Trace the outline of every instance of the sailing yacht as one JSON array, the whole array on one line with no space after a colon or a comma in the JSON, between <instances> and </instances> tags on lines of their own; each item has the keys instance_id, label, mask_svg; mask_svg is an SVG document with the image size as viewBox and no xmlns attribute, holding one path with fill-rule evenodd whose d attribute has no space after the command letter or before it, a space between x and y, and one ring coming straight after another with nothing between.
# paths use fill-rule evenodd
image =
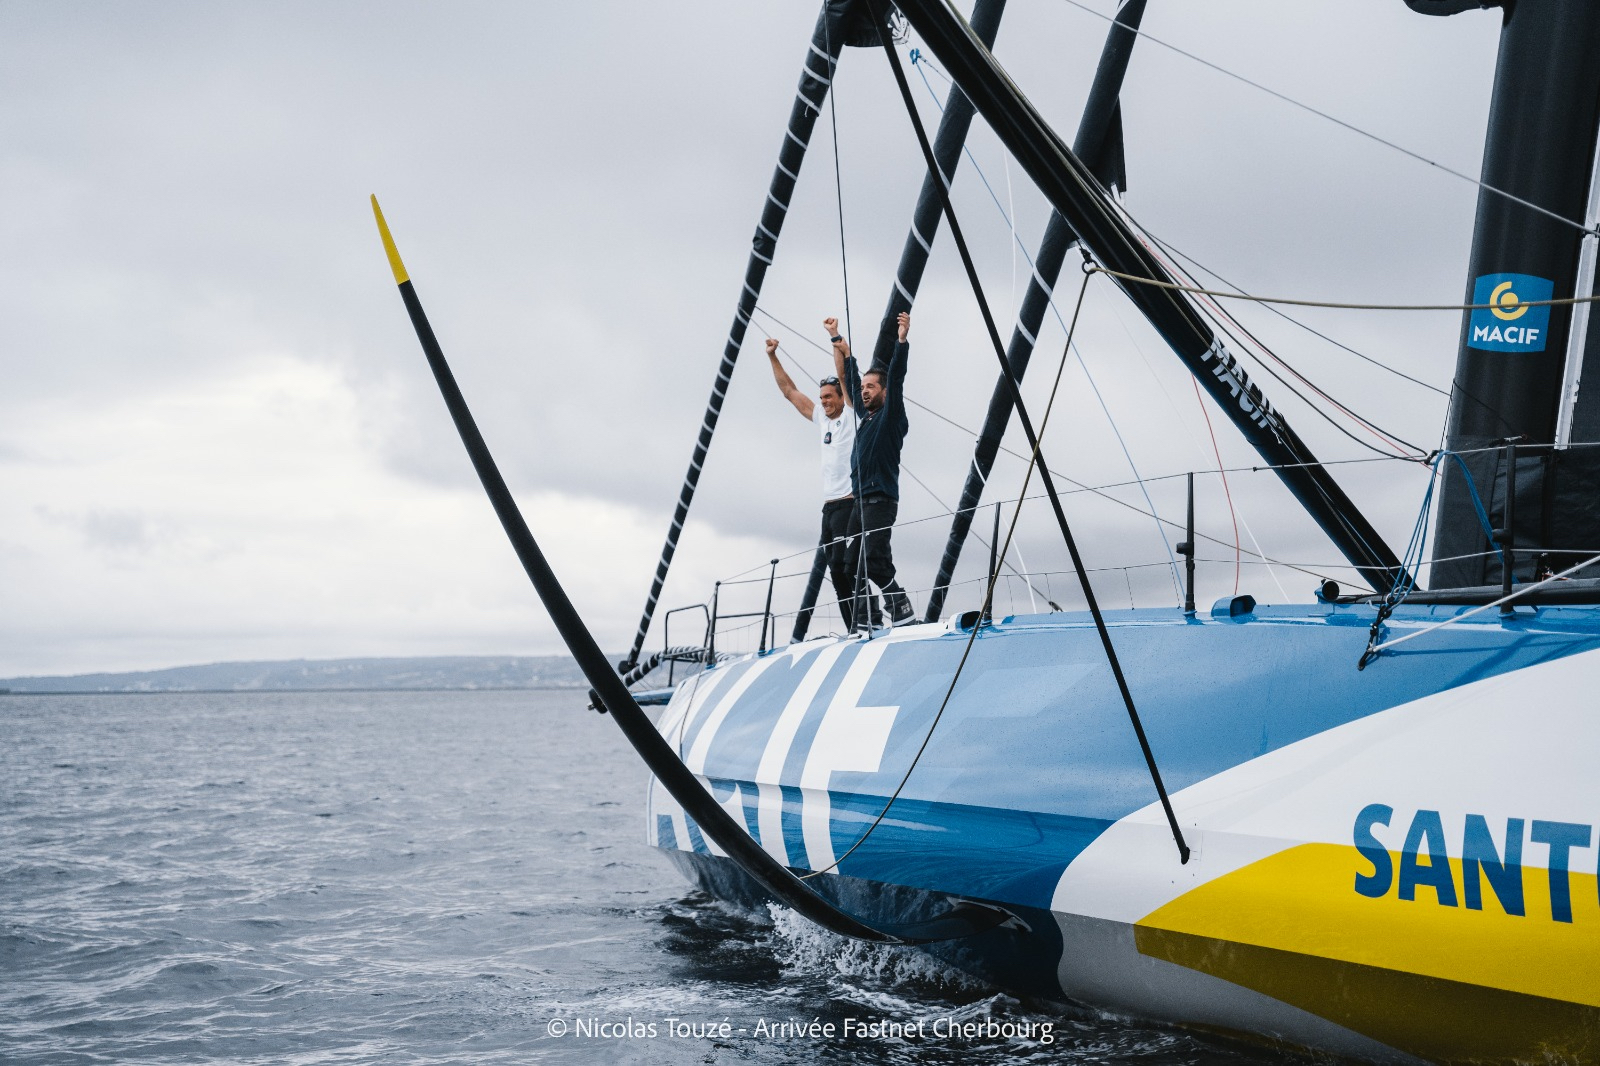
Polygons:
<instances>
[{"instance_id":1,"label":"sailing yacht","mask_svg":"<svg viewBox=\"0 0 1600 1066\"><path fill-rule=\"evenodd\" d=\"M1146 2L1124 0L1108 37L1083 121L1070 144L1048 125L991 53L1001 0L978 0L967 19L946 0L898 0L898 10L957 85L935 134L916 127L928 169L886 318L909 307L940 220L961 244L946 185L971 120L980 115L1055 210L1009 345L990 327L1000 374L934 593L920 624L863 634L812 636L806 602L785 645L764 611L756 652L719 654L715 607L703 643L642 659L642 647L835 64L847 47L881 48L906 93L886 0L827 0L817 20L711 401L635 643L621 672L603 657L546 563L478 435L385 226L391 266L449 407L519 556L596 693L653 771L646 802L647 837L708 893L752 904L776 900L837 933L880 942L918 945L1005 988L1161 1022L1379 1062L1600 1061L1600 774L1600 721L1587 701L1600 682L1600 548L1600 389L1582 389L1584 365L1600 358L1600 331L1587 325L1595 284L1600 5L1584 0L1404 0L1418 14L1441 17L1498 6L1502 27L1444 449L1428 457L1438 498L1403 551L1388 545L1242 364L1199 292L1138 231L1113 195L1122 180L1119 90ZM1120 612L1099 607L1018 385L1063 261L1075 246L1120 288L1371 590L1323 586L1315 603L1268 605L1243 594L1195 605L1192 564L1183 606ZM946 615L941 606L1002 434L1014 416L1028 434L1032 463L1075 564L1088 610L996 616L993 564L984 609ZM671 686L653 723L626 686L674 658L701 666ZM1433 558L1421 555L1431 520Z\"/></svg>"}]
</instances>

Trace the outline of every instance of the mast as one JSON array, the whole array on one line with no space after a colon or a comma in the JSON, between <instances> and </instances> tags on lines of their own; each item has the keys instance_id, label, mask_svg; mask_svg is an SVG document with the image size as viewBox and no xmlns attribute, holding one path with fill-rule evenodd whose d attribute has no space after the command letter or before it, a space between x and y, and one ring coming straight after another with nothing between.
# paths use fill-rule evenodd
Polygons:
<instances>
[{"instance_id":1,"label":"mast","mask_svg":"<svg viewBox=\"0 0 1600 1066\"><path fill-rule=\"evenodd\" d=\"M1072 148L1106 184L1127 188L1122 155L1120 91L1147 0L1124 0L1107 36ZM961 551L1012 414L1012 393L1003 377L995 385L925 611L925 622L939 620ZM1052 211L1034 261L1034 267L1007 350L1007 359L1014 377L1020 382L1026 370L1066 254L1077 241L1076 234L1059 212Z\"/></svg>"},{"instance_id":2,"label":"mast","mask_svg":"<svg viewBox=\"0 0 1600 1066\"><path fill-rule=\"evenodd\" d=\"M1578 292L1585 242L1583 224L1592 226L1597 132L1600 127L1600 5L1590 0L1520 0L1504 7L1465 302L1499 306L1464 313L1445 446L1462 454L1494 527L1514 514L1515 578L1531 577L1542 549L1589 549L1600 541L1600 449L1564 446L1600 441L1600 389L1592 385L1587 396L1577 389L1586 354L1595 353L1594 335L1573 337L1574 306L1521 307L1522 301L1594 295L1593 269ZM1442 485L1430 588L1499 584L1502 566L1474 506L1472 491L1456 463L1448 463ZM1486 4L1406 0L1415 11L1446 15ZM1503 441L1519 441L1517 471L1508 471ZM1507 500L1507 484L1515 484L1516 502Z\"/></svg>"},{"instance_id":3,"label":"mast","mask_svg":"<svg viewBox=\"0 0 1600 1066\"><path fill-rule=\"evenodd\" d=\"M1126 294L1343 555L1379 593L1391 590L1403 569L1397 557L1226 348L1185 293L1129 282L1118 282ZM1042 118L946 0L899 0L900 8L1054 208L1073 226L1083 244L1110 270L1171 283L1170 276L1116 212L1099 180Z\"/></svg>"},{"instance_id":4,"label":"mast","mask_svg":"<svg viewBox=\"0 0 1600 1066\"><path fill-rule=\"evenodd\" d=\"M929 172L924 178L884 314L874 343L872 365L888 362L896 336L896 320L899 313L911 310L942 218L942 210L934 175ZM952 184L975 110L958 86L952 86L934 140L934 154L940 171L947 185ZM824 550L819 547L792 633L793 642L804 641L826 566ZM986 46L992 48L1007 0L976 0L971 20L973 31Z\"/></svg>"},{"instance_id":5,"label":"mast","mask_svg":"<svg viewBox=\"0 0 1600 1066\"><path fill-rule=\"evenodd\" d=\"M681 534L715 430L751 316L756 307L767 268L773 263L778 240L809 142L838 57L854 26L855 0L824 0L809 46L779 156L755 233L739 299L692 456L632 646L622 666L624 672L636 664L645 640Z\"/></svg>"}]
</instances>

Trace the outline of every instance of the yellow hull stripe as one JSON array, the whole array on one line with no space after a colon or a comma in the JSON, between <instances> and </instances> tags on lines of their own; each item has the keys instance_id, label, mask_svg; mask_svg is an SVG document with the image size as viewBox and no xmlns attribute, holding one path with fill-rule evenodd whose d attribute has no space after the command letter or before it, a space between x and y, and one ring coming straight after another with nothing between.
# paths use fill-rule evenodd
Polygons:
<instances>
[{"instance_id":1,"label":"yellow hull stripe","mask_svg":"<svg viewBox=\"0 0 1600 1066\"><path fill-rule=\"evenodd\" d=\"M1354 891L1355 874L1372 868L1352 846L1307 844L1288 849L1210 882L1172 901L1141 920L1138 925L1413 973L1600 1007L1600 906L1594 874L1570 873L1572 923L1553 921L1544 868L1522 867L1526 916L1508 915L1492 892L1485 890L1482 910L1440 905L1432 887L1418 886L1415 900L1400 900L1393 885L1384 897L1370 899ZM1456 886L1462 884L1460 860L1450 858Z\"/></svg>"},{"instance_id":2,"label":"yellow hull stripe","mask_svg":"<svg viewBox=\"0 0 1600 1066\"><path fill-rule=\"evenodd\" d=\"M1447 1041L1472 1034L1466 1045L1485 1058L1494 1031L1531 1054L1550 1040L1593 1061L1600 1039L1600 906L1595 875L1574 871L1569 876L1572 922L1553 920L1546 869L1522 868L1526 916L1506 914L1494 893L1484 890L1482 910L1442 905L1432 887L1418 886L1415 900L1400 900L1393 885L1384 897L1369 898L1354 891L1356 874L1373 869L1353 846L1305 843L1208 882L1156 910L1136 923L1136 939L1141 952L1255 989L1403 1049L1437 1059L1446 1049L1417 1047L1428 1031ZM1450 859L1455 885L1462 885L1460 860ZM1457 1020L1449 1026L1437 1024L1440 1011Z\"/></svg>"},{"instance_id":3,"label":"yellow hull stripe","mask_svg":"<svg viewBox=\"0 0 1600 1066\"><path fill-rule=\"evenodd\" d=\"M1502 1062L1586 1064L1600 1062L1600 1009L1435 978L1138 926L1135 940L1141 953L1253 989L1416 1057L1447 1064ZM1261 1033L1229 1034L1259 1041Z\"/></svg>"}]
</instances>

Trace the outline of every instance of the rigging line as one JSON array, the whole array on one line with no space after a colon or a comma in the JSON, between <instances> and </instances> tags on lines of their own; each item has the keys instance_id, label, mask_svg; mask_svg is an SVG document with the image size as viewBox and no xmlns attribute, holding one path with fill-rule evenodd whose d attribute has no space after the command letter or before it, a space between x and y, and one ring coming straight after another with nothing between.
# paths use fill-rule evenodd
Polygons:
<instances>
[{"instance_id":1,"label":"rigging line","mask_svg":"<svg viewBox=\"0 0 1600 1066\"><path fill-rule=\"evenodd\" d=\"M1381 453L1376 455L1324 461L1223 467L1218 454L1218 468L1192 471L1198 474L1215 474L1224 478L1231 473L1275 472L1286 469L1386 462L1416 462L1406 457ZM1177 523L1113 495L1107 490L1141 485L1141 480L1135 480L1089 485L1053 469L1052 475L1061 478L1073 486L1065 495L1088 493L1177 530ZM969 436L975 432L936 410L907 396L907 402ZM823 350L818 343L758 306L755 311L812 347ZM1325 574L1260 554L1261 562L1286 567L1321 579ZM1144 477L1142 483L1153 483L1185 477L1186 472ZM1196 530L1196 537L1222 546L1238 548L1235 544ZM1499 446L1458 450L1463 455L1504 450ZM950 516L952 511L898 524L908 525ZM1002 445L999 450L1026 463L1027 456ZM1600 447L1600 442L1570 443L1569 448ZM797 362L793 363L804 375L816 379ZM743 573L761 569L763 564ZM1255 554L1244 549L1245 554Z\"/></svg>"},{"instance_id":2,"label":"rigging line","mask_svg":"<svg viewBox=\"0 0 1600 1066\"><path fill-rule=\"evenodd\" d=\"M836 186L836 199L838 219L845 318L845 337L853 346L853 338L848 279L848 267L843 203L840 155L836 112L837 82L837 58L831 58L830 63L830 90L828 94ZM832 56L831 41L828 51Z\"/></svg>"},{"instance_id":3,"label":"rigging line","mask_svg":"<svg viewBox=\"0 0 1600 1066\"><path fill-rule=\"evenodd\" d=\"M1320 331L1269 303L1260 303L1265 309L1305 331L1379 368L1449 399L1453 393L1407 374ZM1233 288L1240 294L1246 293L1243 288L1153 233L1123 208L1123 213L1136 229L1170 256L1186 261L1202 272ZM1499 411L1477 396L1464 388L1458 380L1451 380L1452 388L1472 403L1500 420L1504 429L1509 433L1511 428ZM1444 447L1447 427L1442 427L1438 448Z\"/></svg>"},{"instance_id":4,"label":"rigging line","mask_svg":"<svg viewBox=\"0 0 1600 1066\"><path fill-rule=\"evenodd\" d=\"M940 518L955 514L953 510L925 483L902 463L901 469L917 483L940 507L945 508L946 514L935 516ZM1031 596L1036 590L1029 579L1029 575L1023 570L1018 570L1016 566L1002 558L1002 565L1009 569L1015 577L1025 581L1028 585ZM1059 611L1060 607L1052 602L1050 606ZM979 535L978 540L981 545L987 546Z\"/></svg>"},{"instance_id":5,"label":"rigging line","mask_svg":"<svg viewBox=\"0 0 1600 1066\"><path fill-rule=\"evenodd\" d=\"M1260 552L1253 552L1248 549L1241 549L1244 554L1253 555L1250 565L1278 566L1299 572L1315 578L1326 579L1329 575L1324 571L1347 568L1348 564L1340 563L1317 563L1313 562L1299 563L1268 556ZM747 582L739 580L748 575L765 570L771 565L769 560L735 573L726 578L722 579L721 584L725 586L749 583L756 583L765 584L768 580L765 576ZM881 527L892 529L904 529L913 526L944 519L952 516L954 512L946 508L945 511L897 523L891 527ZM1229 542L1197 530L1195 535L1198 539L1205 540L1224 548L1237 547ZM786 562L812 554L815 546L780 557L780 562ZM1096 573L1119 569L1119 567L1100 567L1088 569L1089 573ZM1165 567L1169 565L1165 562L1160 561L1146 564L1136 564L1142 566L1156 566ZM1039 500L1048 498L1043 492L1026 498L1032 500ZM795 574L780 575L780 578L791 578L797 576L807 576L802 571ZM1017 498L1008 498L997 501L1004 504L1017 502ZM1496 554L1492 553L1476 553L1458 558L1475 558L1485 554ZM1027 576L1017 571L1014 566L1008 564L1014 575L1020 577ZM1094 492L1089 489L1076 489L1069 491L1068 495L1079 492ZM988 542L983 540L981 536L973 534L980 544L987 546ZM1215 473L1219 471L1209 470L1207 471L1196 471L1196 473ZM1113 497L1106 496L1110 501L1122 503ZM1123 503L1122 505L1136 510L1133 505ZM1054 602L1047 590L1045 596ZM1168 478L1185 476L1181 475L1169 475ZM1148 517L1143 511L1138 511L1141 515ZM964 581L953 584L964 584L969 582ZM1133 483L1123 483L1124 487ZM1575 551L1579 549L1562 549ZM927 591L925 590L910 590L914 591ZM1441 562L1450 560L1437 560ZM1214 562L1218 560L1206 560ZM871 530L875 532L880 530Z\"/></svg>"},{"instance_id":6,"label":"rigging line","mask_svg":"<svg viewBox=\"0 0 1600 1066\"><path fill-rule=\"evenodd\" d=\"M980 620L989 617L998 573L998 567L988 575L983 603L978 618L971 627L962 653L940 705L911 761L897 786L875 819L847 851L826 868L799 876L802 881L837 868L842 861L863 845L881 823L900 795L927 748L958 683L980 630L985 628ZM1036 468L1042 467L1040 460L1041 436L1036 436L1022 488L1012 515L1001 558L1009 551L1029 482ZM1071 330L1064 346L1060 364L1041 425L1041 432L1047 428L1070 349ZM1074 329L1089 277L1086 273L1072 321ZM1180 848L1184 848L1180 838Z\"/></svg>"},{"instance_id":7,"label":"rigging line","mask_svg":"<svg viewBox=\"0 0 1600 1066\"><path fill-rule=\"evenodd\" d=\"M1391 447L1412 449L1417 459L1425 455L1425 450L1383 429L1334 398L1274 352L1211 298L1197 300L1198 308L1219 331L1235 343L1243 353L1250 354L1258 366L1308 406L1313 412L1360 446L1391 457L1404 458L1375 447L1357 437L1306 397L1261 359L1261 352L1281 366L1314 392ZM1131 224L1151 255L1175 276L1193 281L1179 266L1143 240L1143 234L1129 218ZM1240 334L1248 338L1250 345L1240 339ZM1258 352L1250 351L1252 344Z\"/></svg>"},{"instance_id":8,"label":"rigging line","mask_svg":"<svg viewBox=\"0 0 1600 1066\"><path fill-rule=\"evenodd\" d=\"M853 352L853 329L850 300L843 203L841 167L835 102L837 87L830 85L829 99L840 243L842 282L844 292L845 332L847 347ZM872 610L876 603L867 584L865 541L864 531L860 549L857 553L855 581L856 595L852 597L852 628L860 625L864 619L855 618L856 609L865 612L869 635ZM853 431L852 438L851 473L854 479L859 473L860 441ZM857 493L854 507L857 526L865 530L864 494ZM860 413L851 406L850 417L858 427ZM842 380L838 386L843 393L845 388Z\"/></svg>"},{"instance_id":9,"label":"rigging line","mask_svg":"<svg viewBox=\"0 0 1600 1066\"><path fill-rule=\"evenodd\" d=\"M1256 554L1264 560L1268 559L1265 552L1255 534L1246 517L1240 515L1240 520L1247 535L1256 549ZM1285 602L1291 601L1291 597L1284 586L1271 562L1263 562L1269 575L1278 589Z\"/></svg>"},{"instance_id":10,"label":"rigging line","mask_svg":"<svg viewBox=\"0 0 1600 1066\"><path fill-rule=\"evenodd\" d=\"M1449 391L1407 374L1328 335L1280 310L1272 304L1262 304L1267 310L1332 345L1389 373L1447 398ZM1241 293L1246 292L1243 288L1170 243L1154 234L1129 213L1128 219L1145 236L1170 256L1185 261L1198 270Z\"/></svg>"},{"instance_id":11,"label":"rigging line","mask_svg":"<svg viewBox=\"0 0 1600 1066\"><path fill-rule=\"evenodd\" d=\"M1594 556L1550 577L1520 587L1510 594L1405 635L1374 645L1371 649L1371 653L1378 653L1410 640L1458 623L1469 617L1483 613L1511 602L1539 589L1569 578L1578 572L1600 562L1600 554Z\"/></svg>"},{"instance_id":12,"label":"rigging line","mask_svg":"<svg viewBox=\"0 0 1600 1066\"><path fill-rule=\"evenodd\" d=\"M1074 343L1072 351L1118 443L1123 456L1141 489L1150 515L1156 519L1158 532L1169 560L1175 590L1181 602L1182 595L1178 564L1165 528L1144 485L1144 480L1136 464L1093 374L1089 369L1079 346ZM1010 212L1002 205L992 185L969 147L964 146L965 154L1011 231L1013 264L1018 249L1032 270L1037 265L1017 234L1014 207ZM922 62L932 66L919 51L913 50L912 61L937 108L944 109L921 67ZM1055 301L1053 291L1047 288L1044 292L1047 304L1064 330L1066 325ZM1009 155L1005 154L1008 195L1010 191ZM1016 306L1015 283L1013 279L1012 308ZM948 77L936 69L955 89L959 89ZM1001 446L1000 448L1019 458L1023 456Z\"/></svg>"},{"instance_id":13,"label":"rigging line","mask_svg":"<svg viewBox=\"0 0 1600 1066\"><path fill-rule=\"evenodd\" d=\"M1221 478L1233 526L1234 536L1233 546L1235 553L1234 566L1235 570L1233 595L1237 595L1240 581L1241 549L1238 528L1238 516L1232 500L1231 493L1225 472ZM1220 470L1222 466L1220 451L1212 423L1197 382L1190 376L1195 390L1196 399L1204 417L1214 452Z\"/></svg>"},{"instance_id":14,"label":"rigging line","mask_svg":"<svg viewBox=\"0 0 1600 1066\"><path fill-rule=\"evenodd\" d=\"M1177 530L1178 523L1112 495L1106 490L1141 485L1141 481L1125 481L1092 486L1052 469L1051 473L1072 485L1067 494L1087 493ZM1203 474L1219 474L1225 479L1228 473L1275 471L1283 469L1391 461L1405 461L1403 457L1383 454L1377 456L1325 461L1318 463L1266 464L1256 466L1222 467L1219 454L1217 469L1194 471ZM975 435L973 431L939 412L906 396L906 402L970 436ZM755 311L804 342L822 350L820 346L802 333L758 306ZM1257 555L1264 563L1268 562L1319 578L1327 578L1324 574L1280 560L1270 559L1264 555ZM1232 543L1196 530L1196 537L1222 546L1240 549L1237 539ZM1180 473L1143 478L1144 483L1170 480L1185 476ZM908 525L951 516L954 512L948 510L945 514L931 516L898 525ZM999 450L1026 463L1027 456L1002 445ZM1600 441L1589 445L1574 444L1569 447L1600 446ZM754 572L767 564L762 564L740 574ZM1472 451L1498 451L1500 448L1485 448ZM798 558L803 552L784 558ZM802 372L810 377L809 372L801 368ZM1471 454L1470 450L1460 454Z\"/></svg>"},{"instance_id":15,"label":"rigging line","mask_svg":"<svg viewBox=\"0 0 1600 1066\"><path fill-rule=\"evenodd\" d=\"M1133 728L1178 849L1181 864L1186 864L1191 853L1179 826L1122 668L1090 582L1084 571L1083 561L1047 467L1041 455L1036 463L1074 567L1079 571L1080 585ZM1013 373L948 191L943 182L934 182L941 205L984 322L1021 426L1036 454L1041 442L1033 427L1018 381ZM925 162L930 171L937 171L937 164L898 55L890 38L883 34L880 23L879 36ZM868 0L875 14L882 14L885 0ZM1086 282L1080 293L1078 309L1074 313L1074 324L1088 286Z\"/></svg>"},{"instance_id":16,"label":"rigging line","mask_svg":"<svg viewBox=\"0 0 1600 1066\"><path fill-rule=\"evenodd\" d=\"M1020 242L1017 234L1015 204L1009 154L1002 150L1001 156L1006 182L1008 207L1007 220L1010 227L1011 241L1010 255L1011 267L1011 295L1009 307L1013 317L1017 314L1018 305L1017 292L1017 252Z\"/></svg>"},{"instance_id":17,"label":"rigging line","mask_svg":"<svg viewBox=\"0 0 1600 1066\"><path fill-rule=\"evenodd\" d=\"M1241 547L1242 554L1254 556L1247 564L1283 567L1314 577L1327 578L1326 571L1350 568L1348 563L1307 561L1297 562L1270 556L1260 551L1253 552ZM1076 487L1066 491L1063 495L1088 493L1133 510L1146 518L1150 515L1109 494L1108 490L1134 486L1138 482L1124 481ZM1270 466L1239 466L1194 470L1196 474L1224 476L1233 473L1271 472L1277 468ZM1492 550L1423 561L1420 565L1428 566L1461 560L1498 556L1499 550ZM941 512L897 523L892 528L904 528L950 517L953 512L948 509ZM734 574L722 581L724 585L741 583L737 579L768 567L771 561L765 562ZM1327 465L1385 462L1387 457L1376 456L1330 461ZM1503 451L1503 446L1497 446L1451 451L1454 456ZM1196 529L1195 537L1223 547L1235 547L1230 543ZM1154 476L1146 480L1153 482L1173 480L1187 476L1187 472ZM811 554L813 547L782 557L780 561L787 561ZM1575 547L1552 547L1552 551L1579 553L1590 549ZM1571 444L1569 448L1600 447L1600 442ZM1117 567L1090 568L1091 574L1121 568ZM804 375L809 373L790 356L791 363ZM1136 566L1168 566L1166 562L1153 562ZM1038 500L1047 498L1042 492L1026 498ZM1003 504L1016 502L1017 497L999 500ZM780 579L805 575L797 574L779 575ZM1063 572L1040 572L1038 576L1044 576ZM1216 559L1196 559L1205 562L1222 562ZM953 584L966 584L979 579L970 579ZM1163 517L1162 522L1177 526ZM764 584L768 578L762 577L758 582ZM1026 576L1013 569L1015 576ZM1390 457L1387 461L1403 461ZM1018 455L1025 463L1027 457ZM979 543L988 544L979 537Z\"/></svg>"},{"instance_id":18,"label":"rigging line","mask_svg":"<svg viewBox=\"0 0 1600 1066\"><path fill-rule=\"evenodd\" d=\"M1228 338L1241 354L1249 355L1256 366L1302 402L1311 411L1357 445L1386 458L1420 461L1426 454L1425 450L1388 433L1333 398L1272 352L1217 305L1202 298L1197 303L1198 309L1211 323L1218 333ZM1382 442L1395 448L1410 447L1413 453L1409 455L1378 447L1357 436L1288 381L1261 356L1262 351L1312 391L1343 413Z\"/></svg>"},{"instance_id":19,"label":"rigging line","mask_svg":"<svg viewBox=\"0 0 1600 1066\"><path fill-rule=\"evenodd\" d=\"M1337 309L1389 311L1460 311L1504 309L1502 305L1492 303L1472 304L1370 304L1347 302L1318 301L1284 297L1266 297L1222 290L1212 290L1120 272L1096 264L1093 269L1125 281L1157 288L1199 295L1250 302ZM1600 295L1551 299L1518 301L1515 307L1552 307L1600 302Z\"/></svg>"},{"instance_id":20,"label":"rigging line","mask_svg":"<svg viewBox=\"0 0 1600 1066\"><path fill-rule=\"evenodd\" d=\"M1600 235L1600 226L1591 227L1457 170L1278 91L1140 30L1134 30L1140 37L1271 96L1375 142L1552 219L1577 229L1582 233ZM1063 0L1069 4L1106 21L1115 19L1094 10L1078 0Z\"/></svg>"},{"instance_id":21,"label":"rigging line","mask_svg":"<svg viewBox=\"0 0 1600 1066\"><path fill-rule=\"evenodd\" d=\"M1200 396L1197 380L1191 375L1191 382L1195 389L1197 404L1202 411L1223 485L1233 527L1233 545L1235 557L1235 595L1240 578L1240 556L1244 553L1238 531L1240 516L1231 496L1231 491L1222 462L1214 430L1206 407ZM1137 340L1118 313L1117 317L1132 344L1172 406L1173 413L1182 420L1181 410L1159 375L1156 375ZM1269 559L1246 520L1245 529L1255 547L1254 554L1265 562ZM1274 569L1269 565L1269 574L1287 600L1289 597ZM1200 538L1220 543L1217 539L1196 531L1191 531L1190 539ZM1294 464L1303 467L1321 467L1322 463L1311 462ZM1395 457L1381 453L1378 458L1392 461ZM1302 568L1288 567L1303 573L1312 573ZM1327 492L1319 486L1317 491L1327 498ZM1379 460L1370 458L1359 460L1369 462ZM1135 239L1139 235L1134 231Z\"/></svg>"},{"instance_id":22,"label":"rigging line","mask_svg":"<svg viewBox=\"0 0 1600 1066\"><path fill-rule=\"evenodd\" d=\"M1425 450L1384 429L1332 396L1258 338L1236 318L1213 299L1203 298L1199 302L1214 325L1238 344L1244 353L1252 346L1258 351L1251 353L1258 365L1292 392L1327 421L1363 446L1376 450L1337 425L1326 413L1319 410L1260 359L1262 355L1277 363L1313 392L1366 429L1384 443L1396 448L1410 448L1419 458L1427 454ZM1147 250L1175 276L1192 281L1185 271L1163 254L1159 248L1146 244ZM1245 344L1240 338L1241 333L1251 343Z\"/></svg>"},{"instance_id":23,"label":"rigging line","mask_svg":"<svg viewBox=\"0 0 1600 1066\"><path fill-rule=\"evenodd\" d=\"M914 521L918 522L926 521L936 518L942 518L951 516L955 513L943 499L936 493L924 482L907 466L902 461L901 470L905 473L933 499L940 507L945 509L943 513ZM789 356L789 363L804 376L812 381L813 385L817 383L818 379L813 375L797 360ZM1014 575L1026 581L1028 576L1010 564L1006 565L1011 569ZM915 524L908 521L908 523L898 523L890 529L897 528L903 525ZM981 537L978 537L980 544L984 543ZM783 352L784 356L788 356L787 352ZM790 558L799 557L798 556L783 557ZM729 582L725 581L722 583L726 584ZM1061 610L1057 606L1056 610ZM797 554L806 554L803 552ZM1029 589L1032 590L1031 584ZM878 532L874 530L871 532Z\"/></svg>"},{"instance_id":24,"label":"rigging line","mask_svg":"<svg viewBox=\"0 0 1600 1066\"><path fill-rule=\"evenodd\" d=\"M1212 312L1211 308L1203 301L1197 301L1197 311L1205 316L1215 328L1216 332L1232 341L1241 353L1251 355L1256 366L1304 403L1309 410L1357 445L1388 459L1420 459L1424 452L1419 447L1414 457L1379 448L1356 436L1313 402L1257 355L1250 348L1228 325L1221 316ZM1366 421L1311 386L1316 391L1365 427ZM1294 464L1301 467L1314 467L1324 465L1319 463Z\"/></svg>"}]
</instances>

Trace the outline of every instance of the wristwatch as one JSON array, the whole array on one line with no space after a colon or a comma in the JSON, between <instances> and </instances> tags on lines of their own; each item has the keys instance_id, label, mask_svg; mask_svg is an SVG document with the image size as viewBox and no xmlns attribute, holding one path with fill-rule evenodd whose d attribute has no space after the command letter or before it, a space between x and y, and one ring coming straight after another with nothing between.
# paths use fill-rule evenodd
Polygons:
<instances>
[{"instance_id":1,"label":"wristwatch","mask_svg":"<svg viewBox=\"0 0 1600 1066\"><path fill-rule=\"evenodd\" d=\"M831 343L837 344L843 342L843 337L839 335L835 335L830 338Z\"/></svg>"}]
</instances>

